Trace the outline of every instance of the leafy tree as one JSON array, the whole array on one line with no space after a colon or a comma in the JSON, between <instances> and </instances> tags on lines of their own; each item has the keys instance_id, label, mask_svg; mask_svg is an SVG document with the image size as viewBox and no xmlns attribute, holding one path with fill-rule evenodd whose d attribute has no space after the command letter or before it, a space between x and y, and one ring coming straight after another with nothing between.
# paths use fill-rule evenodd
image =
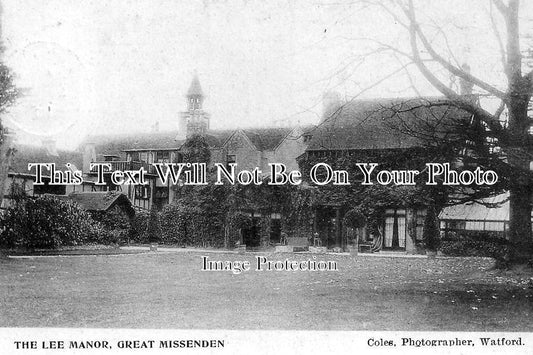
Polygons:
<instances>
[{"instance_id":1,"label":"leafy tree","mask_svg":"<svg viewBox=\"0 0 533 355\"><path fill-rule=\"evenodd\" d=\"M13 82L13 75L8 67L0 62L0 115L6 112L9 106L13 105L19 95L19 92ZM5 143L6 131L0 120L0 192L0 204L4 197L5 184L13 151L9 145Z\"/></svg>"},{"instance_id":2,"label":"leafy tree","mask_svg":"<svg viewBox=\"0 0 533 355\"><path fill-rule=\"evenodd\" d=\"M359 209L355 208L350 210L345 214L344 219L344 223L347 227L355 229L356 228L361 228L365 226L367 222L365 215L359 210Z\"/></svg>"},{"instance_id":3,"label":"leafy tree","mask_svg":"<svg viewBox=\"0 0 533 355\"><path fill-rule=\"evenodd\" d=\"M182 148L183 154L183 161L187 163L209 163L210 159L210 152L209 145L205 137L201 135L194 135L187 139Z\"/></svg>"}]
</instances>

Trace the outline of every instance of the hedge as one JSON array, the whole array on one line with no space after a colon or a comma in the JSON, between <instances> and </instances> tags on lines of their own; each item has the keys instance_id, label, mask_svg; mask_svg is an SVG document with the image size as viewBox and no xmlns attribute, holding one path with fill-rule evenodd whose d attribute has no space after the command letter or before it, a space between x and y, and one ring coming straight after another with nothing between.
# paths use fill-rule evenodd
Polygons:
<instances>
[{"instance_id":1,"label":"hedge","mask_svg":"<svg viewBox=\"0 0 533 355\"><path fill-rule=\"evenodd\" d=\"M462 232L449 232L446 239L441 240L440 250L443 254L451 256L467 256L488 257L492 257L498 260L503 260L508 252L509 244L507 240L496 233L486 232L487 231L479 232L460 231Z\"/></svg>"}]
</instances>

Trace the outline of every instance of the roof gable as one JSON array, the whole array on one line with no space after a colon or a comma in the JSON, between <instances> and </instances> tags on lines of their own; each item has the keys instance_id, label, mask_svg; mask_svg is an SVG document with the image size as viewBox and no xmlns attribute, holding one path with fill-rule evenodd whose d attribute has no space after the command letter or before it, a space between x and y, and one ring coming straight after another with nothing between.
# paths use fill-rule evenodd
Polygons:
<instances>
[{"instance_id":1,"label":"roof gable","mask_svg":"<svg viewBox=\"0 0 533 355\"><path fill-rule=\"evenodd\" d=\"M223 147L227 149L241 148L245 145L250 149L257 150L257 148L244 132L241 130L235 130L231 135L224 143Z\"/></svg>"},{"instance_id":2,"label":"roof gable","mask_svg":"<svg viewBox=\"0 0 533 355\"><path fill-rule=\"evenodd\" d=\"M215 149L219 149L223 147L225 143L235 132L235 130L208 130L205 137L208 144L210 148Z\"/></svg>"},{"instance_id":3,"label":"roof gable","mask_svg":"<svg viewBox=\"0 0 533 355\"><path fill-rule=\"evenodd\" d=\"M112 191L107 192L78 192L72 193L66 196L55 196L61 199L74 201L84 209L90 211L107 211L117 204L122 204L126 209L129 215L133 215L134 211L130 201L125 194Z\"/></svg>"},{"instance_id":4,"label":"roof gable","mask_svg":"<svg viewBox=\"0 0 533 355\"><path fill-rule=\"evenodd\" d=\"M243 129L242 131L253 145L255 146L257 150L262 151L268 150L271 151L275 150L280 143L292 132L293 128L258 128L256 129Z\"/></svg>"}]
</instances>

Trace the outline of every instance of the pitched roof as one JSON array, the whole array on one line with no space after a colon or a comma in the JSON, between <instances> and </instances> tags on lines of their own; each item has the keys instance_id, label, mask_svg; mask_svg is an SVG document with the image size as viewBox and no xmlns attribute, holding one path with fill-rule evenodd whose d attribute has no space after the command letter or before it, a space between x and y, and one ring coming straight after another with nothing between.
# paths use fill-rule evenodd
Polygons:
<instances>
[{"instance_id":1,"label":"pitched roof","mask_svg":"<svg viewBox=\"0 0 533 355\"><path fill-rule=\"evenodd\" d=\"M125 150L147 150L170 149L179 149L184 142L184 140L177 140L178 131L168 131L166 132L155 132L127 134L106 135L90 136L83 141L86 143L94 143L96 153L100 155L116 155L123 156Z\"/></svg>"},{"instance_id":2,"label":"pitched roof","mask_svg":"<svg viewBox=\"0 0 533 355\"><path fill-rule=\"evenodd\" d=\"M228 129L226 130L208 130L206 133L206 140L210 148L218 149L221 148L226 141L235 131L236 130Z\"/></svg>"},{"instance_id":3,"label":"pitched roof","mask_svg":"<svg viewBox=\"0 0 533 355\"><path fill-rule=\"evenodd\" d=\"M64 200L70 200L75 202L80 205L83 209L90 211L107 211L116 204L125 204L128 214L133 215L134 211L130 201L125 194L112 191L107 192L77 192L64 196L54 196Z\"/></svg>"},{"instance_id":4,"label":"pitched roof","mask_svg":"<svg viewBox=\"0 0 533 355\"><path fill-rule=\"evenodd\" d=\"M69 151L61 150L57 151L57 155L52 155L46 148L41 146L19 145L14 145L15 151L12 163L10 168L10 172L22 174L31 174L35 173L35 168L28 170L28 163L55 163L58 169L65 169L65 164L69 163L73 165L71 169L81 169L83 160L81 153L74 151ZM46 172L45 175L49 175Z\"/></svg>"},{"instance_id":5,"label":"pitched roof","mask_svg":"<svg viewBox=\"0 0 533 355\"><path fill-rule=\"evenodd\" d=\"M252 143L259 151L270 150L275 150L275 149L287 135L291 133L293 129L291 128L257 128L255 129L244 129L242 130L247 137Z\"/></svg>"},{"instance_id":6,"label":"pitched roof","mask_svg":"<svg viewBox=\"0 0 533 355\"><path fill-rule=\"evenodd\" d=\"M509 221L509 193L505 193L493 197L482 199L480 203L471 202L453 206L445 207L438 217L442 220L480 221ZM497 207L487 207L487 205L497 205Z\"/></svg>"},{"instance_id":7,"label":"pitched roof","mask_svg":"<svg viewBox=\"0 0 533 355\"><path fill-rule=\"evenodd\" d=\"M470 114L451 106L449 102L442 98L402 98L395 99L355 100L344 104L324 117L323 122L314 129L308 132L312 137L308 146L307 150L352 149L389 149L408 148L425 145L424 142L448 133L451 127L459 122L469 118Z\"/></svg>"},{"instance_id":8,"label":"pitched roof","mask_svg":"<svg viewBox=\"0 0 533 355\"><path fill-rule=\"evenodd\" d=\"M123 155L124 151L172 149L177 151L185 143L185 139L175 139L178 135L178 131L170 131L166 132L138 133L131 134L109 135L92 136L85 139L85 142L90 142L95 144L96 153L100 155ZM258 150L274 150L277 146L293 129L291 128L253 128L242 130ZM212 148L216 149L221 148L228 138L238 130L232 129L222 129L218 130L208 130L205 135L208 145Z\"/></svg>"},{"instance_id":9,"label":"pitched roof","mask_svg":"<svg viewBox=\"0 0 533 355\"><path fill-rule=\"evenodd\" d=\"M193 78L190 86L187 92L187 96L202 96L204 95L200 84L199 79L197 74L195 74Z\"/></svg>"},{"instance_id":10,"label":"pitched roof","mask_svg":"<svg viewBox=\"0 0 533 355\"><path fill-rule=\"evenodd\" d=\"M175 139L178 135L178 131L169 131L165 132L157 132L125 134L90 136L83 141L82 146L88 143L94 143L97 156L102 157L106 155L114 155L125 159L125 152L129 151L154 150L179 150L185 142L185 139ZM214 149L219 149L235 130L208 130L206 134L206 139L209 146Z\"/></svg>"}]
</instances>

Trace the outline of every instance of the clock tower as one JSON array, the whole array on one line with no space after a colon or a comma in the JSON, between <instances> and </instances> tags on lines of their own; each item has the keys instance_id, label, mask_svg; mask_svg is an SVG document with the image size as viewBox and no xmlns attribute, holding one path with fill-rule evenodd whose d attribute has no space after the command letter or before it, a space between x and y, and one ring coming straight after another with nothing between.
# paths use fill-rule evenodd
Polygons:
<instances>
[{"instance_id":1,"label":"clock tower","mask_svg":"<svg viewBox=\"0 0 533 355\"><path fill-rule=\"evenodd\" d=\"M187 105L187 111L181 112L180 115L178 131L179 129L178 138L182 139L191 137L195 135L199 135L204 136L209 128L209 123L210 117L208 113L203 110L203 105L205 98L205 96L202 90L199 80L198 75L195 73L186 95Z\"/></svg>"}]
</instances>

